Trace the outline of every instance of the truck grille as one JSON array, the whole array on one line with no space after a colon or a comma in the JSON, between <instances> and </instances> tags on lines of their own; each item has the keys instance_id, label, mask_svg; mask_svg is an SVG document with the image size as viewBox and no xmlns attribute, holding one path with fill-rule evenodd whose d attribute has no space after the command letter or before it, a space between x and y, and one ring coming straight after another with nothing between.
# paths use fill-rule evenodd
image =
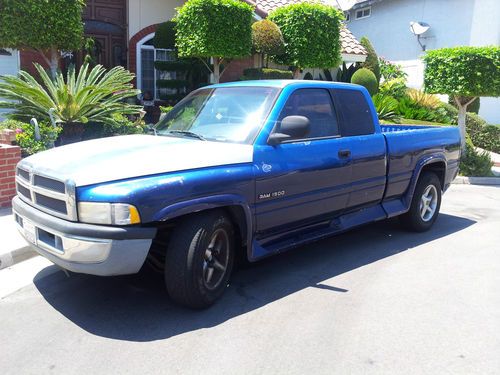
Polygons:
<instances>
[{"instance_id":1,"label":"truck grille","mask_svg":"<svg viewBox=\"0 0 500 375\"><path fill-rule=\"evenodd\" d=\"M25 202L43 211L58 217L74 221L77 221L76 212L76 208L74 204L74 189L63 181L34 172L23 166L17 167L16 176L16 187L18 195Z\"/></svg>"}]
</instances>

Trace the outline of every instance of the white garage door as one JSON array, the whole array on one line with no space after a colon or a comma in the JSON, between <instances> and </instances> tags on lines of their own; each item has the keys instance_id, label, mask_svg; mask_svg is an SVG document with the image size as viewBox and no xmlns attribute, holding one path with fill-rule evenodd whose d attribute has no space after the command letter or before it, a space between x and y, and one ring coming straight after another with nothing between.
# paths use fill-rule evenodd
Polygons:
<instances>
[{"instance_id":1,"label":"white garage door","mask_svg":"<svg viewBox=\"0 0 500 375\"><path fill-rule=\"evenodd\" d=\"M0 49L0 75L17 75L19 68L19 55L18 51L15 51L7 49ZM2 109L0 109L0 121L2 118Z\"/></svg>"}]
</instances>

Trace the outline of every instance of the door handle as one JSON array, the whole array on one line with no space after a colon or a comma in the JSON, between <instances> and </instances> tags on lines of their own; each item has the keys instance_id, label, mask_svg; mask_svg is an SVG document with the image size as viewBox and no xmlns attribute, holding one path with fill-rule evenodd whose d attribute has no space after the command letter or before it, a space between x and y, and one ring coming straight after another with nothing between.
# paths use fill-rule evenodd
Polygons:
<instances>
[{"instance_id":1,"label":"door handle","mask_svg":"<svg viewBox=\"0 0 500 375\"><path fill-rule=\"evenodd\" d=\"M338 155L341 158L346 158L350 157L351 153L351 151L349 150L339 150Z\"/></svg>"}]
</instances>

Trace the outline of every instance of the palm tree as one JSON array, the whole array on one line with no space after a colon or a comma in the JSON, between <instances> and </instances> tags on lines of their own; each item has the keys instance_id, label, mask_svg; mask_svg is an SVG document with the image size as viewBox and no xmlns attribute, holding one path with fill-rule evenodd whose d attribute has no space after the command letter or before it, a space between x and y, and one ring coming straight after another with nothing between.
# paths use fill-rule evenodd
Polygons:
<instances>
[{"instance_id":1,"label":"palm tree","mask_svg":"<svg viewBox=\"0 0 500 375\"><path fill-rule=\"evenodd\" d=\"M99 65L90 70L87 62L81 68L77 75L74 66L69 67L66 79L60 71L53 80L39 64L34 64L40 77L40 82L27 72L21 71L18 76L0 76L0 98L4 99L0 104L0 108L6 108L14 111L9 115L16 119L28 121L34 116L40 121L50 121L52 116L54 122L62 127L61 144L81 139L85 124L92 122L113 125L117 125L112 114L118 113L125 115L137 115L143 110L141 106L129 104L125 99L135 96L141 91L133 89L132 80L135 76L121 66L115 67L108 71L103 66Z\"/></svg>"}]
</instances>

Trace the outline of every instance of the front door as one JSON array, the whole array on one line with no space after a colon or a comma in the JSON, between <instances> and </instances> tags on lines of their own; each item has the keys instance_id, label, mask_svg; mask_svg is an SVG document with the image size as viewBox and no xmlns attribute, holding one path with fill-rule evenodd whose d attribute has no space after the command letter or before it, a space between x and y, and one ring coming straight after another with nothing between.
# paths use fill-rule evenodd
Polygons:
<instances>
[{"instance_id":1,"label":"front door","mask_svg":"<svg viewBox=\"0 0 500 375\"><path fill-rule=\"evenodd\" d=\"M293 115L305 116L310 120L311 130L305 139L288 141L275 146L267 145L256 146L254 158L256 179L255 219L258 239L264 239L338 215L344 210L349 196L352 168L346 139L340 137L337 114L334 108L330 92L323 88L310 89L298 89L291 93L278 119L277 128L283 118Z\"/></svg>"}]
</instances>

